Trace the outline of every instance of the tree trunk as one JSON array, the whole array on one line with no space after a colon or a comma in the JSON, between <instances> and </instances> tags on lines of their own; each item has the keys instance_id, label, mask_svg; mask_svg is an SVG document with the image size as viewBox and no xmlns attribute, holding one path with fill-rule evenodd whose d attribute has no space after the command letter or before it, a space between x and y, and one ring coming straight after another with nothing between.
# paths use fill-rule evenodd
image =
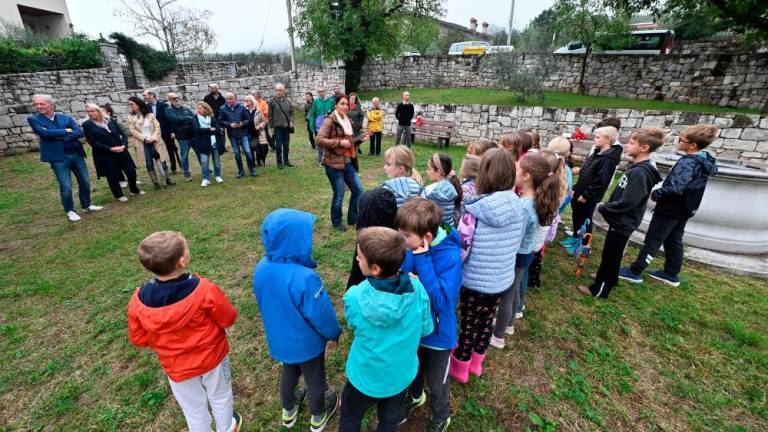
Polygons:
<instances>
[{"instance_id":1,"label":"tree trunk","mask_svg":"<svg viewBox=\"0 0 768 432\"><path fill-rule=\"evenodd\" d=\"M584 95L585 93L584 79L585 75L587 62L589 54L589 48L587 51L582 57L581 65L578 91L580 95Z\"/></svg>"},{"instance_id":2,"label":"tree trunk","mask_svg":"<svg viewBox=\"0 0 768 432\"><path fill-rule=\"evenodd\" d=\"M357 48L349 59L344 59L345 63L345 91L348 93L352 91L358 91L360 87L360 81L362 73L362 69L367 59L367 49L363 46Z\"/></svg>"}]
</instances>

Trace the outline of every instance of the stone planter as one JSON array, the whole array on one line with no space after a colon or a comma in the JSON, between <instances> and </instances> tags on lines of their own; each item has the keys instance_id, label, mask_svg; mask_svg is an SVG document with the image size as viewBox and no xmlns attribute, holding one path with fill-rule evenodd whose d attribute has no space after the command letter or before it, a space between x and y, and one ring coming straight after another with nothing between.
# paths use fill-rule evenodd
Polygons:
<instances>
[{"instance_id":1,"label":"stone planter","mask_svg":"<svg viewBox=\"0 0 768 432\"><path fill-rule=\"evenodd\" d=\"M759 164L748 164L741 161L718 160L718 174L710 178L700 207L695 216L687 224L684 239L685 244L709 250L730 253L755 255L768 254L768 172L765 167ZM666 176L680 156L673 154L659 154L653 157L662 176ZM650 200L644 218L639 230L645 233L651 218L651 211L656 203Z\"/></svg>"}]
</instances>

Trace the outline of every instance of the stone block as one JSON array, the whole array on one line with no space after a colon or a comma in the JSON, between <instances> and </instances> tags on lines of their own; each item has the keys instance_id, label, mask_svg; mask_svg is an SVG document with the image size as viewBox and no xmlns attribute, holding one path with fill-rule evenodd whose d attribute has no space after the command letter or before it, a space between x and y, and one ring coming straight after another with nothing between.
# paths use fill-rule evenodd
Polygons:
<instances>
[{"instance_id":1,"label":"stone block","mask_svg":"<svg viewBox=\"0 0 768 432\"><path fill-rule=\"evenodd\" d=\"M756 151L760 152L764 154L768 154L768 141L761 141L760 143L759 141L756 147Z\"/></svg>"},{"instance_id":2,"label":"stone block","mask_svg":"<svg viewBox=\"0 0 768 432\"><path fill-rule=\"evenodd\" d=\"M720 131L720 137L725 138L738 138L741 136L743 129L739 128L729 128L725 127L727 128L722 128Z\"/></svg>"},{"instance_id":3,"label":"stone block","mask_svg":"<svg viewBox=\"0 0 768 432\"><path fill-rule=\"evenodd\" d=\"M665 116L648 116L643 119L642 123L642 127L650 127L665 128Z\"/></svg>"},{"instance_id":4,"label":"stone block","mask_svg":"<svg viewBox=\"0 0 768 432\"><path fill-rule=\"evenodd\" d=\"M713 123L713 124L719 128L728 128L733 124L733 120L732 118L722 117L716 117Z\"/></svg>"},{"instance_id":5,"label":"stone block","mask_svg":"<svg viewBox=\"0 0 768 432\"><path fill-rule=\"evenodd\" d=\"M729 150L752 151L756 150L757 142L753 141L746 141L738 139L725 139L724 143L723 148Z\"/></svg>"},{"instance_id":6,"label":"stone block","mask_svg":"<svg viewBox=\"0 0 768 432\"><path fill-rule=\"evenodd\" d=\"M768 141L768 129L752 128L745 128L741 136L741 139L745 140L764 141Z\"/></svg>"}]
</instances>

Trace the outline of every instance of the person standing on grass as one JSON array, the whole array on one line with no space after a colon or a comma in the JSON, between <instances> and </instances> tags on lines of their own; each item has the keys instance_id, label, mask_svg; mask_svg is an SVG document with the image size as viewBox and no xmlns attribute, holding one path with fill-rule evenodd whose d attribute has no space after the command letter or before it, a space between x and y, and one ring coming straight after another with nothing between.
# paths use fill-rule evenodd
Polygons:
<instances>
[{"instance_id":1,"label":"person standing on grass","mask_svg":"<svg viewBox=\"0 0 768 432\"><path fill-rule=\"evenodd\" d=\"M152 114L158 120L162 140L165 146L170 159L172 173L176 175L177 169L177 163L181 167L181 161L178 149L172 136L172 128L166 116L167 103L162 101L158 101L155 92L151 90L145 90L142 95L144 101L149 108Z\"/></svg>"},{"instance_id":2,"label":"person standing on grass","mask_svg":"<svg viewBox=\"0 0 768 432\"><path fill-rule=\"evenodd\" d=\"M335 84L334 89L333 99L335 99L343 95L343 94L341 91L340 85L336 85Z\"/></svg>"},{"instance_id":3,"label":"person standing on grass","mask_svg":"<svg viewBox=\"0 0 768 432\"><path fill-rule=\"evenodd\" d=\"M266 118L258 107L258 103L255 97L249 95L245 100L245 105L249 115L250 121L247 128L252 152L257 166L261 167L265 166L267 156L269 149L266 137L265 131L267 127Z\"/></svg>"},{"instance_id":4,"label":"person standing on grass","mask_svg":"<svg viewBox=\"0 0 768 432\"><path fill-rule=\"evenodd\" d=\"M237 313L220 287L204 277L190 273L186 269L190 262L190 254L186 240L180 232L162 231L147 236L138 246L138 257L143 266L156 276L134 291L128 304L128 339L137 348L147 347L154 351L169 381L172 392L183 413L190 432L211 432L212 415L218 432L241 432L244 420L234 409L230 363L228 355L230 349L225 330L234 323Z\"/></svg>"},{"instance_id":5,"label":"person standing on grass","mask_svg":"<svg viewBox=\"0 0 768 432\"><path fill-rule=\"evenodd\" d=\"M383 127L384 112L380 107L380 100L377 96L372 99L373 108L366 113L368 121L368 131L371 135L369 156L381 156L381 143Z\"/></svg>"},{"instance_id":6,"label":"person standing on grass","mask_svg":"<svg viewBox=\"0 0 768 432\"><path fill-rule=\"evenodd\" d=\"M289 155L289 149L290 135L294 129L292 117L293 111L291 104L286 95L285 87L282 83L278 83L275 87L276 95L269 103L268 116L268 121L270 125L274 130L276 159L279 170L284 166L293 167L294 165L290 162Z\"/></svg>"},{"instance_id":7,"label":"person standing on grass","mask_svg":"<svg viewBox=\"0 0 768 432\"><path fill-rule=\"evenodd\" d=\"M69 220L73 222L80 220L80 216L75 211L72 196L72 188L71 171L75 174L78 184L80 205L85 212L101 210L103 207L91 204L89 174L85 159L86 154L79 140L84 136L83 131L73 118L60 112L54 112L54 100L50 95L42 94L35 94L32 99L35 108L38 112L28 117L27 121L40 139L40 161L49 163L55 175L59 185L60 199Z\"/></svg>"},{"instance_id":8,"label":"person standing on grass","mask_svg":"<svg viewBox=\"0 0 768 432\"><path fill-rule=\"evenodd\" d=\"M326 95L326 91L324 87L320 86L317 90L319 96L314 99L309 115L309 122L312 134L317 135L325 119L325 116L334 110L335 104L334 98ZM322 164L324 151L323 147L318 145L318 162Z\"/></svg>"},{"instance_id":9,"label":"person standing on grass","mask_svg":"<svg viewBox=\"0 0 768 432\"><path fill-rule=\"evenodd\" d=\"M167 165L168 155L166 147L161 140L161 130L158 121L150 111L146 103L134 96L130 96L128 104L131 115L128 120L129 136L130 140L136 148L138 157L144 159L147 171L155 189L159 189L162 183L166 186L176 184L170 179ZM155 171L155 161L159 165ZM158 181L157 171L160 175Z\"/></svg>"},{"instance_id":10,"label":"person standing on grass","mask_svg":"<svg viewBox=\"0 0 768 432\"><path fill-rule=\"evenodd\" d=\"M209 160L213 159L215 182L220 183L225 182L221 176L221 170L220 153L224 146L218 120L214 117L212 108L206 102L198 102L196 106L196 115L193 121L195 129L195 137L192 141L192 144L198 157L201 168L202 179L201 187L206 187L211 184L209 177Z\"/></svg>"},{"instance_id":11,"label":"person standing on grass","mask_svg":"<svg viewBox=\"0 0 768 432\"><path fill-rule=\"evenodd\" d=\"M352 124L353 128L353 135L358 136L360 135L363 124L365 117L365 113L363 110L357 94L352 91L348 96L350 103L350 109L348 115ZM358 150L359 153L359 147Z\"/></svg>"},{"instance_id":12,"label":"person standing on grass","mask_svg":"<svg viewBox=\"0 0 768 432\"><path fill-rule=\"evenodd\" d=\"M252 91L251 94L256 100L256 105L262 113L264 117L267 122L264 128L264 140L267 145L274 150L274 138L270 130L268 111L269 113L269 105L267 101L263 98L261 92L257 91Z\"/></svg>"},{"instance_id":13,"label":"person standing on grass","mask_svg":"<svg viewBox=\"0 0 768 432\"><path fill-rule=\"evenodd\" d=\"M166 108L165 114L172 131L172 137L178 140L180 145L181 161L180 161L186 182L192 180L189 167L189 152L192 147L192 141L195 137L194 125L192 124L194 115L189 108L182 106L179 96L172 92L167 94L166 98L170 102L170 106Z\"/></svg>"},{"instance_id":14,"label":"person standing on grass","mask_svg":"<svg viewBox=\"0 0 768 432\"><path fill-rule=\"evenodd\" d=\"M314 100L314 95L310 92L305 92L305 102L303 108L306 125L310 147L314 150L316 147L314 136L314 134L310 125L310 116L309 116Z\"/></svg>"},{"instance_id":15,"label":"person standing on grass","mask_svg":"<svg viewBox=\"0 0 768 432\"><path fill-rule=\"evenodd\" d=\"M225 96L226 102L220 109L218 117L221 127L226 129L233 152L238 171L235 178L240 178L244 176L243 166L241 156L241 151L245 154L247 166L251 177L257 176L253 154L252 154L248 137L248 127L252 119L245 107L239 103L234 93L230 92L226 92Z\"/></svg>"},{"instance_id":16,"label":"person standing on grass","mask_svg":"<svg viewBox=\"0 0 768 432\"><path fill-rule=\"evenodd\" d=\"M411 136L411 123L414 116L414 106L410 102L410 95L407 91L402 93L402 102L397 105L395 113L398 123L396 134L396 140L395 145L399 145L401 139L404 135L404 144L410 148L412 145Z\"/></svg>"},{"instance_id":17,"label":"person standing on grass","mask_svg":"<svg viewBox=\"0 0 768 432\"><path fill-rule=\"evenodd\" d=\"M209 83L209 93L202 100L209 105L213 111L213 115L218 119L221 107L226 103L226 99L220 92L218 84L214 83Z\"/></svg>"},{"instance_id":18,"label":"person standing on grass","mask_svg":"<svg viewBox=\"0 0 768 432\"><path fill-rule=\"evenodd\" d=\"M90 103L85 106L89 119L83 123L83 131L86 139L93 149L93 156L97 177L106 177L110 189L114 197L119 201L124 202L128 200L125 196L120 185L120 181L124 173L127 178L131 195L144 195L143 191L139 190L136 181L136 172L135 165L128 151L127 137L122 134L117 124L106 115L102 108L95 104Z\"/></svg>"}]
</instances>

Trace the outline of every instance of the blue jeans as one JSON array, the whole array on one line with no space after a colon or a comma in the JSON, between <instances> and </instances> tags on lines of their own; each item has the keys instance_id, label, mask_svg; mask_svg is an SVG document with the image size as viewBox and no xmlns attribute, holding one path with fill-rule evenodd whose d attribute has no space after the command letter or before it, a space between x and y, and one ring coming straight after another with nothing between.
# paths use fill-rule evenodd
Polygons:
<instances>
[{"instance_id":1,"label":"blue jeans","mask_svg":"<svg viewBox=\"0 0 768 432\"><path fill-rule=\"evenodd\" d=\"M210 155L206 154L199 154L199 160L201 167L202 176L204 180L209 180L209 160L213 158L214 174L217 178L221 176L221 166L220 157L218 152L216 148L213 148Z\"/></svg>"},{"instance_id":2,"label":"blue jeans","mask_svg":"<svg viewBox=\"0 0 768 432\"><path fill-rule=\"evenodd\" d=\"M86 209L91 205L89 176L87 166L84 158L78 154L65 153L63 160L50 163L59 184L61 202L65 212L74 211L74 203L72 197L72 187L71 172L74 173L78 183L78 191L81 208Z\"/></svg>"},{"instance_id":3,"label":"blue jeans","mask_svg":"<svg viewBox=\"0 0 768 432\"><path fill-rule=\"evenodd\" d=\"M333 196L331 206L331 221L334 226L342 226L342 207L345 190L345 185L348 186L351 192L351 196L349 203L347 220L349 224L355 224L358 216L358 201L363 192L363 186L360 179L351 162L347 163L343 170L336 170L326 165L325 171L333 190Z\"/></svg>"},{"instance_id":4,"label":"blue jeans","mask_svg":"<svg viewBox=\"0 0 768 432\"><path fill-rule=\"evenodd\" d=\"M278 166L283 165L289 163L289 151L290 131L288 127L274 127L274 134L275 148L276 158Z\"/></svg>"},{"instance_id":5,"label":"blue jeans","mask_svg":"<svg viewBox=\"0 0 768 432\"><path fill-rule=\"evenodd\" d=\"M238 175L243 175L243 168L241 156L241 148L246 157L246 162L250 172L255 173L255 164L253 155L250 148L249 137L245 134L239 137L232 137L230 134L230 142L233 150L233 154L238 168Z\"/></svg>"},{"instance_id":6,"label":"blue jeans","mask_svg":"<svg viewBox=\"0 0 768 432\"><path fill-rule=\"evenodd\" d=\"M145 160L146 168L149 173L153 173L155 169L154 166L154 160L153 156L154 148L154 144L148 144L144 143L143 146Z\"/></svg>"},{"instance_id":7,"label":"blue jeans","mask_svg":"<svg viewBox=\"0 0 768 432\"><path fill-rule=\"evenodd\" d=\"M180 153L182 169L185 177L190 177L189 162L189 153L191 146L191 140L187 139L183 140L179 138Z\"/></svg>"}]
</instances>

